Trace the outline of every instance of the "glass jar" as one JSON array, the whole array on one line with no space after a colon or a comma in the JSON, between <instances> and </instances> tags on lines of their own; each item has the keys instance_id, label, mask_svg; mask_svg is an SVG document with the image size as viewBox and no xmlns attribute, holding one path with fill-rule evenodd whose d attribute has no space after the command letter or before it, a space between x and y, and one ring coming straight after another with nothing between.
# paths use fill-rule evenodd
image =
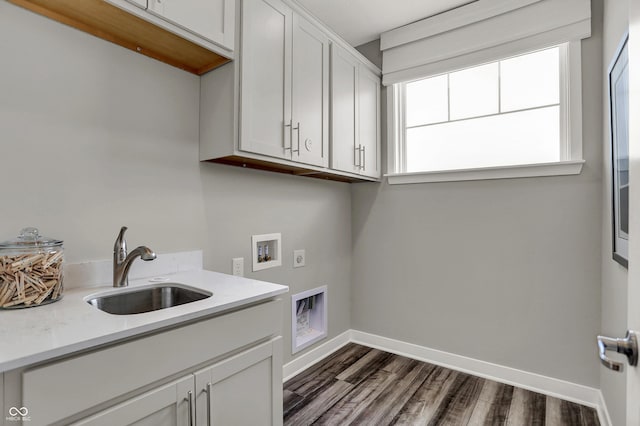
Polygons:
<instances>
[{"instance_id":1,"label":"glass jar","mask_svg":"<svg viewBox=\"0 0 640 426\"><path fill-rule=\"evenodd\" d=\"M63 289L63 241L40 236L37 228L28 227L22 230L16 239L0 243L0 309L10 309L32 307L38 306L56 301L62 297Z\"/></svg>"}]
</instances>

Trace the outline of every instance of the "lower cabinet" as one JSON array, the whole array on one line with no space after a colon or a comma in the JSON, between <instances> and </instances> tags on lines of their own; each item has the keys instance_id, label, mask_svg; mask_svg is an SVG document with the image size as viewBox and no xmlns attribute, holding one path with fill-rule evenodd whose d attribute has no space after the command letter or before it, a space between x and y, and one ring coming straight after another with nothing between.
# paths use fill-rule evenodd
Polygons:
<instances>
[{"instance_id":1,"label":"lower cabinet","mask_svg":"<svg viewBox=\"0 0 640 426\"><path fill-rule=\"evenodd\" d=\"M282 424L282 339L278 337L170 383L166 384L72 424L79 426L145 425L152 426L172 426L249 425L253 426Z\"/></svg>"},{"instance_id":2,"label":"lower cabinet","mask_svg":"<svg viewBox=\"0 0 640 426\"><path fill-rule=\"evenodd\" d=\"M189 395L193 395L194 390L193 377L188 376L133 398L130 400L103 411L95 415L72 424L76 425L97 426L128 425L155 425L159 426L164 425L189 426L193 425L190 420L193 415L193 411L189 405Z\"/></svg>"},{"instance_id":3,"label":"lower cabinet","mask_svg":"<svg viewBox=\"0 0 640 426\"><path fill-rule=\"evenodd\" d=\"M282 299L273 299L250 306L109 345L28 366L0 374L0 406L28 408L29 426L62 425L151 425L155 426L176 425L200 426L217 425L282 425L282 420ZM14 423L0 417L0 426Z\"/></svg>"},{"instance_id":4,"label":"lower cabinet","mask_svg":"<svg viewBox=\"0 0 640 426\"><path fill-rule=\"evenodd\" d=\"M249 425L253 426L282 424L282 368L281 361L282 342L280 337L272 341L213 365L195 373L195 390L196 394L195 415L197 425Z\"/></svg>"},{"instance_id":5,"label":"lower cabinet","mask_svg":"<svg viewBox=\"0 0 640 426\"><path fill-rule=\"evenodd\" d=\"M4 415L10 414L7 412L9 411L5 411L4 396L4 374L0 373L0 421L0 425L3 424L2 417Z\"/></svg>"}]
</instances>

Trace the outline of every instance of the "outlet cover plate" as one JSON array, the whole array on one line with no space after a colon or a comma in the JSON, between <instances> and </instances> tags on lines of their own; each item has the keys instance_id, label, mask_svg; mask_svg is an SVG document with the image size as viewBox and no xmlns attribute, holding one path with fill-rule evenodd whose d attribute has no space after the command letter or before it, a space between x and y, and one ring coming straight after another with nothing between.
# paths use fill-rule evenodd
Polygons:
<instances>
[{"instance_id":1,"label":"outlet cover plate","mask_svg":"<svg viewBox=\"0 0 640 426\"><path fill-rule=\"evenodd\" d=\"M235 276L244 276L244 258L240 257L241 258L233 258L232 261L232 274Z\"/></svg>"},{"instance_id":2,"label":"outlet cover plate","mask_svg":"<svg viewBox=\"0 0 640 426\"><path fill-rule=\"evenodd\" d=\"M304 249L300 249L298 250L294 250L293 255L293 267L295 268L304 267L306 263L306 254Z\"/></svg>"}]
</instances>

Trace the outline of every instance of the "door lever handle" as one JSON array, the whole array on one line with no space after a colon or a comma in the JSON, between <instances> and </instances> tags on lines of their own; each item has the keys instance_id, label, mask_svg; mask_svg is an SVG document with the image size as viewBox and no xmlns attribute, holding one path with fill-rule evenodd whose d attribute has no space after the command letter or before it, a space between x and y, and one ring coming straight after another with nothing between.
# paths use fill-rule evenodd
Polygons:
<instances>
[{"instance_id":1,"label":"door lever handle","mask_svg":"<svg viewBox=\"0 0 640 426\"><path fill-rule=\"evenodd\" d=\"M604 336L597 336L597 342L599 350L599 356L602 364L606 367L614 371L623 372L623 364L612 360L607 357L606 352L608 350L617 352L626 355L630 366L636 366L638 363L638 343L636 334L634 331L628 330L625 338L612 338Z\"/></svg>"}]
</instances>

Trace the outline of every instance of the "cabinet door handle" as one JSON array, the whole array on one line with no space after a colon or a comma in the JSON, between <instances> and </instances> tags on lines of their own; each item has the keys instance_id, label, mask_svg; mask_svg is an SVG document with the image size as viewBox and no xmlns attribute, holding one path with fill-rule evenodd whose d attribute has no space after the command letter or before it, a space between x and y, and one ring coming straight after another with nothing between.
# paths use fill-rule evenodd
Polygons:
<instances>
[{"instance_id":1,"label":"cabinet door handle","mask_svg":"<svg viewBox=\"0 0 640 426\"><path fill-rule=\"evenodd\" d=\"M362 166L362 170L366 170L366 146L363 146L361 151L362 155L362 162L361 160Z\"/></svg>"},{"instance_id":2,"label":"cabinet door handle","mask_svg":"<svg viewBox=\"0 0 640 426\"><path fill-rule=\"evenodd\" d=\"M359 170L361 167L361 147L359 144L358 147L355 147L354 145L354 166L356 166ZM357 158L357 163L356 160L356 156Z\"/></svg>"},{"instance_id":3,"label":"cabinet door handle","mask_svg":"<svg viewBox=\"0 0 640 426\"><path fill-rule=\"evenodd\" d=\"M194 422L193 401L193 393L192 391L188 391L187 396L188 397L184 399L188 402L188 408L189 426L194 426Z\"/></svg>"},{"instance_id":4,"label":"cabinet door handle","mask_svg":"<svg viewBox=\"0 0 640 426\"><path fill-rule=\"evenodd\" d=\"M297 152L299 156L300 150L300 122L297 122L297 127L292 127L292 130L296 130L297 132L297 150L293 150L292 148L292 153L295 152ZM293 142L292 143L293 145Z\"/></svg>"},{"instance_id":5,"label":"cabinet door handle","mask_svg":"<svg viewBox=\"0 0 640 426\"><path fill-rule=\"evenodd\" d=\"M287 150L291 150L292 148L292 135L293 129L292 124L292 120L290 120L289 124L284 124L285 132L287 127L289 128L290 138L290 147L287 147L286 144L286 138L283 133L283 147L285 151Z\"/></svg>"},{"instance_id":6,"label":"cabinet door handle","mask_svg":"<svg viewBox=\"0 0 640 426\"><path fill-rule=\"evenodd\" d=\"M211 412L211 395L212 383L207 383L206 387L207 407L207 426L211 426L212 425Z\"/></svg>"}]
</instances>

